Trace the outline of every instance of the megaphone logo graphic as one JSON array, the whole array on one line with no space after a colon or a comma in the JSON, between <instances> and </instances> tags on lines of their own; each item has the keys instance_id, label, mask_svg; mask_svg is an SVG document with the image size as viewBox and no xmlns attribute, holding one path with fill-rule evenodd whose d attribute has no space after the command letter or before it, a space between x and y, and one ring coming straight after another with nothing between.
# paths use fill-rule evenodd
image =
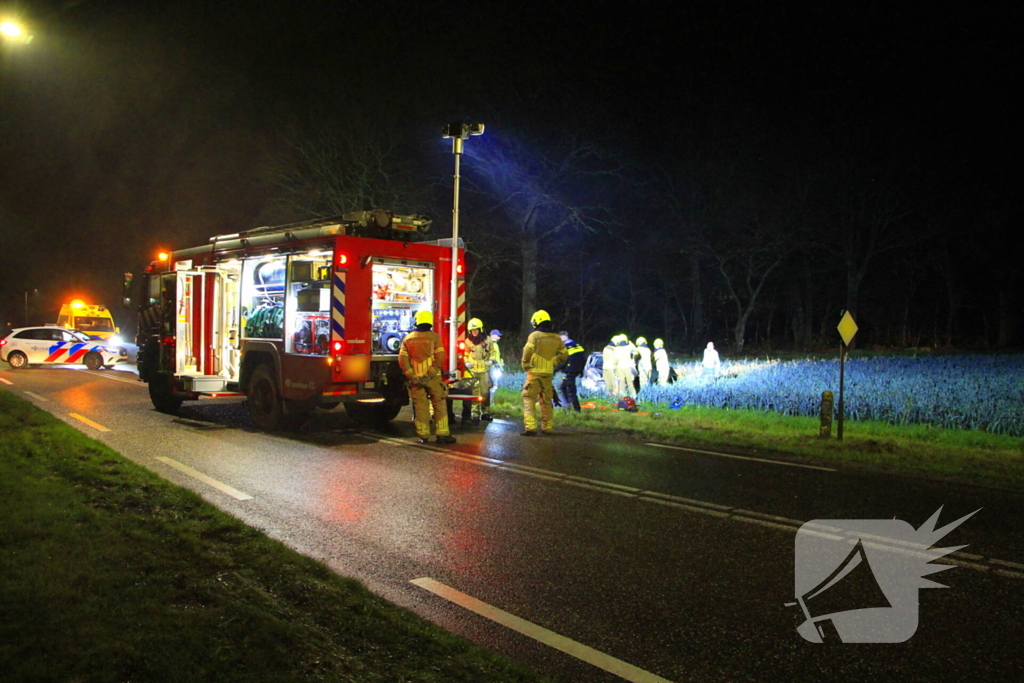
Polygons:
<instances>
[{"instance_id":1,"label":"megaphone logo graphic","mask_svg":"<svg viewBox=\"0 0 1024 683\"><path fill-rule=\"evenodd\" d=\"M933 544L975 514L977 510L937 530L935 526L941 511L941 507L918 530L902 520L814 520L803 525L797 533L795 548L795 592L797 603L806 619L796 628L801 636L810 642L877 643L903 642L915 634L918 626L918 588L943 586L922 577L948 569L953 565L932 565L931 561L963 547L933 548Z\"/></svg>"}]
</instances>

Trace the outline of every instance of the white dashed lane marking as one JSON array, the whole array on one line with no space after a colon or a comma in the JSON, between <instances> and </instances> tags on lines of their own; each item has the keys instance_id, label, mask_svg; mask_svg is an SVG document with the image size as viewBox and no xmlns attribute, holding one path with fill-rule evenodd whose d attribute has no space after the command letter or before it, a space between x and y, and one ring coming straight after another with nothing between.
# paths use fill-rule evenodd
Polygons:
<instances>
[{"instance_id":1,"label":"white dashed lane marking","mask_svg":"<svg viewBox=\"0 0 1024 683\"><path fill-rule=\"evenodd\" d=\"M251 500L253 497L234 488L184 464L169 458L163 456L154 458L157 460L184 473L189 476L229 495L239 500Z\"/></svg>"},{"instance_id":2,"label":"white dashed lane marking","mask_svg":"<svg viewBox=\"0 0 1024 683\"><path fill-rule=\"evenodd\" d=\"M672 683L666 679L561 635L509 613L428 577L410 580L410 582L453 603L510 629L633 683Z\"/></svg>"}]
</instances>

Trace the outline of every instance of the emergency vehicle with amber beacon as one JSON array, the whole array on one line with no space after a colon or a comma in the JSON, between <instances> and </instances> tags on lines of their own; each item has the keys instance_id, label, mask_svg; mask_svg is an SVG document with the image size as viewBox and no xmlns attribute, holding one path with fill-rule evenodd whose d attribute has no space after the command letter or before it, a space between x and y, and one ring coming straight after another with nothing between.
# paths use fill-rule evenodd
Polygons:
<instances>
[{"instance_id":1,"label":"emergency vehicle with amber beacon","mask_svg":"<svg viewBox=\"0 0 1024 683\"><path fill-rule=\"evenodd\" d=\"M423 216L399 216L379 210L350 213L344 216L214 236L207 245L162 254L139 279L138 371L157 410L174 413L186 399L245 395L253 425L269 431L301 425L315 408L334 408L341 402L350 416L364 424L393 420L409 397L397 360L402 337L414 328L417 311L433 311L436 331L446 340L454 323L459 344L465 339L465 287L462 244L453 250L451 240L412 241L431 224ZM451 311L453 282L456 289L456 312ZM125 283L127 297L133 282L129 273Z\"/></svg>"}]
</instances>

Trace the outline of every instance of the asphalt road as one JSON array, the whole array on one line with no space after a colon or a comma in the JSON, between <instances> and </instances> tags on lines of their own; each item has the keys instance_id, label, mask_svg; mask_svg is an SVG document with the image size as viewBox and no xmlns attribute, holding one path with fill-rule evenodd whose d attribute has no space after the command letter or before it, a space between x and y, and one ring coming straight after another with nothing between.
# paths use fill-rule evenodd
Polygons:
<instances>
[{"instance_id":1,"label":"asphalt road","mask_svg":"<svg viewBox=\"0 0 1024 683\"><path fill-rule=\"evenodd\" d=\"M176 418L153 411L145 389L130 372L45 368L0 373L2 385L171 481L193 489L214 504L345 575L357 577L375 591L480 644L567 681L837 680L1024 680L1024 496L1008 492L851 471L805 468L774 461L770 454L711 454L648 445L643 439L568 433L533 439L521 438L518 424L506 423L455 431L460 442L448 448L416 446L406 411L386 431L362 432L353 428L341 409L317 415L300 433L282 436L252 432L239 399L187 403ZM951 569L931 578L947 589L919 589L918 629L908 641L882 644L808 643L795 630L805 618L794 593L795 540L801 523L816 519L901 519L918 528L941 506L940 526L981 509L937 545L960 546ZM885 553L907 554L906 543L884 537L867 544L872 565Z\"/></svg>"}]
</instances>

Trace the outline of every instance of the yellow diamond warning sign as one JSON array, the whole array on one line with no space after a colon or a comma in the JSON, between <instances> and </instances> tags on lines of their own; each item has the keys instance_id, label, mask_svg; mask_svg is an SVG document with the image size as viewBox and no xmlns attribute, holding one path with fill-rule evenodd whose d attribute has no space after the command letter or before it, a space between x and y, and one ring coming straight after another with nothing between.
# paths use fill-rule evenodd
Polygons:
<instances>
[{"instance_id":1,"label":"yellow diamond warning sign","mask_svg":"<svg viewBox=\"0 0 1024 683\"><path fill-rule=\"evenodd\" d=\"M857 331L858 331L858 327L849 311L846 311L837 327L845 345L849 346Z\"/></svg>"}]
</instances>

